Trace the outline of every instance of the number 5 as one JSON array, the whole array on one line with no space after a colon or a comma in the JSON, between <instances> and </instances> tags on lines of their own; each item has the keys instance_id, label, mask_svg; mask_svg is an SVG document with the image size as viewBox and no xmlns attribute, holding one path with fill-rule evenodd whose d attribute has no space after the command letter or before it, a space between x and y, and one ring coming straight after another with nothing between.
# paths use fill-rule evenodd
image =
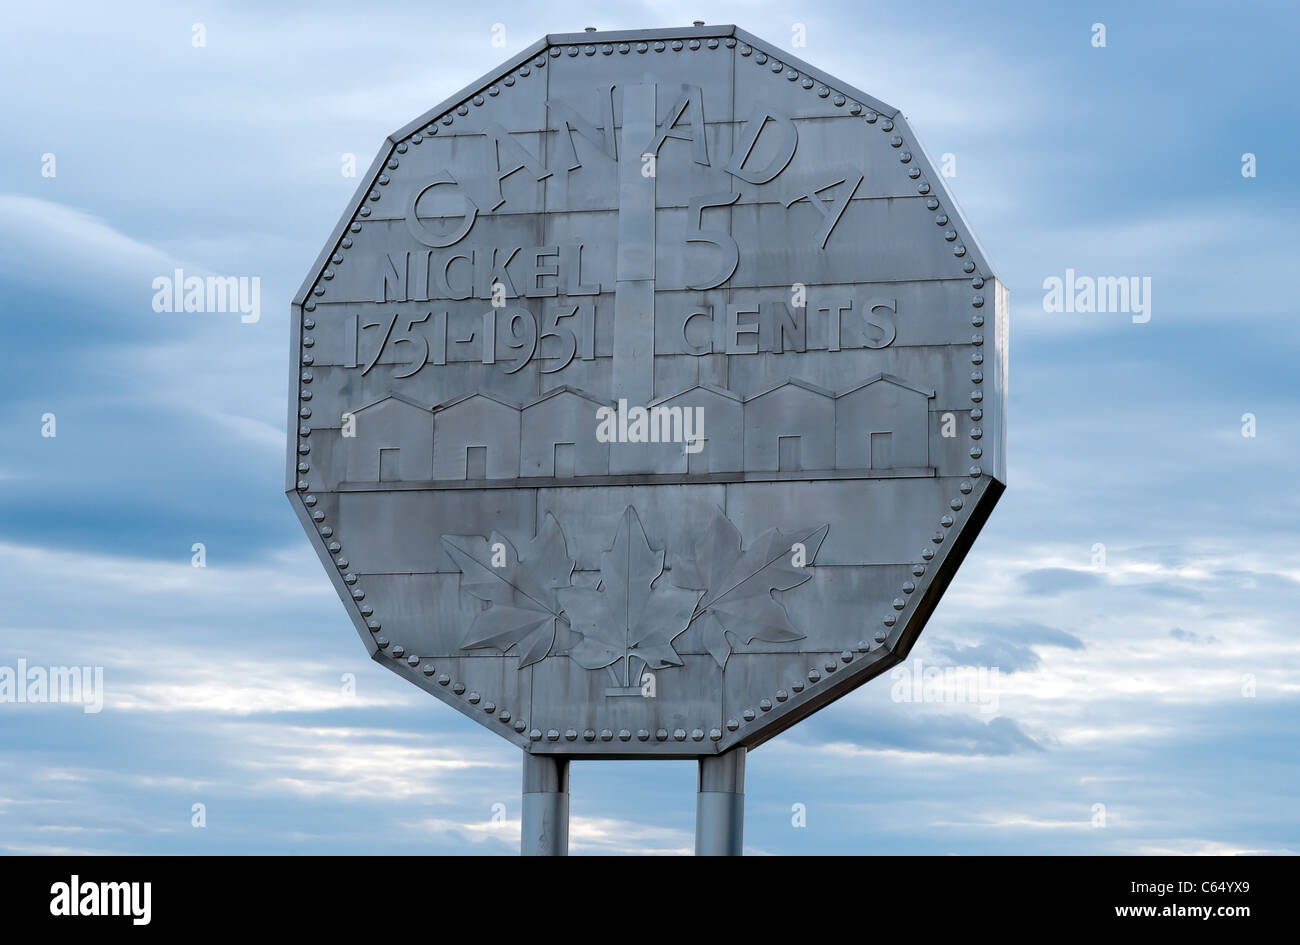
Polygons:
<instances>
[{"instance_id":1,"label":"number 5","mask_svg":"<svg viewBox=\"0 0 1300 945\"><path fill-rule=\"evenodd\" d=\"M686 243L712 243L724 252L724 260L715 278L694 283L687 282L687 288L700 290L714 288L731 278L739 264L739 247L731 235L723 230L703 230L703 211L707 208L729 206L735 203L740 196L739 192L731 193L722 192L695 196L689 203L689 217L693 230L687 230Z\"/></svg>"}]
</instances>

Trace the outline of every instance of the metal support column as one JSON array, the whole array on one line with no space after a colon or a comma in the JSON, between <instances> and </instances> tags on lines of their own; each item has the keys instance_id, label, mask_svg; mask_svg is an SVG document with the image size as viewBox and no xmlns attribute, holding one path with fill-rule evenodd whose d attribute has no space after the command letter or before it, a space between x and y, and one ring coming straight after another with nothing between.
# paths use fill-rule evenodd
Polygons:
<instances>
[{"instance_id":1,"label":"metal support column","mask_svg":"<svg viewBox=\"0 0 1300 945\"><path fill-rule=\"evenodd\" d=\"M719 755L701 758L699 765L695 854L699 856L742 856L743 843L745 747L737 747Z\"/></svg>"},{"instance_id":2,"label":"metal support column","mask_svg":"<svg viewBox=\"0 0 1300 945\"><path fill-rule=\"evenodd\" d=\"M536 755L525 751L523 757L522 819L521 828L521 856L567 856L569 825L569 759L543 755Z\"/></svg>"}]
</instances>

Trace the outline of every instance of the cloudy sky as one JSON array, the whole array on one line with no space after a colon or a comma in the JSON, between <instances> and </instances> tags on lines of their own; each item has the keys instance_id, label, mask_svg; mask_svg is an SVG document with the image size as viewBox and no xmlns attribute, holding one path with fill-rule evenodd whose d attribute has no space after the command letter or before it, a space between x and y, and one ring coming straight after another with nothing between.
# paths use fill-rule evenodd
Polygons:
<instances>
[{"instance_id":1,"label":"cloudy sky","mask_svg":"<svg viewBox=\"0 0 1300 945\"><path fill-rule=\"evenodd\" d=\"M955 157L951 187L1013 297L1008 490L906 666L998 668L997 705L903 701L886 675L750 755L745 846L750 853L1275 853L1300 851L1300 516L1296 277L1295 9L1286 3L1152 4L704 2L492 3L349 4L49 3L9 8L0 41L0 314L0 570L10 591L0 617L0 666L102 666L105 707L0 703L0 849L9 852L513 853L518 850L519 752L369 661L282 494L288 303L357 184L340 172L345 153L365 168L385 136L549 31L733 22L785 49L805 34L797 55L906 112L932 157ZM688 852L692 846L695 774L691 763L584 763L572 771L572 852ZM155 313L151 281L174 270L260 277L262 315ZM1151 278L1151 317L1044 312L1044 279L1078 274ZM206 568L192 567L193 543L206 546Z\"/></svg>"}]
</instances>

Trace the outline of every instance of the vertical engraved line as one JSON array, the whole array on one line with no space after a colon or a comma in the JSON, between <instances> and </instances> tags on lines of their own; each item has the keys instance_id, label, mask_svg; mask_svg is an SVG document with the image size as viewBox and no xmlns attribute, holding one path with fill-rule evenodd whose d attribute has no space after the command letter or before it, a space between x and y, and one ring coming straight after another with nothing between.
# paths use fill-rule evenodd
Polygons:
<instances>
[{"instance_id":1,"label":"vertical engraved line","mask_svg":"<svg viewBox=\"0 0 1300 945\"><path fill-rule=\"evenodd\" d=\"M654 379L654 310L656 177L643 174L643 153L654 139L656 127L656 90L652 82L623 86L622 138L619 159L619 197L612 378L612 399L626 398L631 405L646 405L653 399Z\"/></svg>"}]
</instances>

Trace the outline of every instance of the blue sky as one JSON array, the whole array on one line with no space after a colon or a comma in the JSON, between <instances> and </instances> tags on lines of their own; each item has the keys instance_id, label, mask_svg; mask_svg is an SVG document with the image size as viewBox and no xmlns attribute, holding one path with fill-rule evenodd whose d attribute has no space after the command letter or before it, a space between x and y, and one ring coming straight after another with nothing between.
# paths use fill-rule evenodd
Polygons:
<instances>
[{"instance_id":1,"label":"blue sky","mask_svg":"<svg viewBox=\"0 0 1300 945\"><path fill-rule=\"evenodd\" d=\"M894 702L886 675L754 752L748 762L746 850L758 853L1275 853L1300 851L1300 578L1296 292L1296 10L1288 4L786 3L494 3L473 5L381 4L359 15L354 4L48 4L10 9L1 39L0 251L0 569L11 592L0 616L0 664L104 666L105 707L0 703L0 849L9 852L515 853L518 842L519 752L369 661L282 494L288 303L357 184L339 173L343 153L367 166L382 138L548 31L733 22L786 49L803 23L808 43L794 53L904 111L932 157L955 156L951 188L1012 295L1009 488L910 659L926 666L999 667L997 711L952 702ZM572 771L572 852L684 852L692 847L695 774L691 763L580 763ZM260 277L262 315L154 313L151 280L174 270ZM1042 280L1066 272L1152 278L1152 315L1044 313ZM206 545L207 567L191 567L192 543ZM43 414L56 415L57 437L41 436ZM1106 24L1106 48L1092 46L1093 23ZM193 804L206 805L206 827L191 826ZM792 805L806 805L806 827L791 825ZM1256 155L1257 177L1241 175L1246 152ZM206 47L192 46L193 24L204 24Z\"/></svg>"}]
</instances>

